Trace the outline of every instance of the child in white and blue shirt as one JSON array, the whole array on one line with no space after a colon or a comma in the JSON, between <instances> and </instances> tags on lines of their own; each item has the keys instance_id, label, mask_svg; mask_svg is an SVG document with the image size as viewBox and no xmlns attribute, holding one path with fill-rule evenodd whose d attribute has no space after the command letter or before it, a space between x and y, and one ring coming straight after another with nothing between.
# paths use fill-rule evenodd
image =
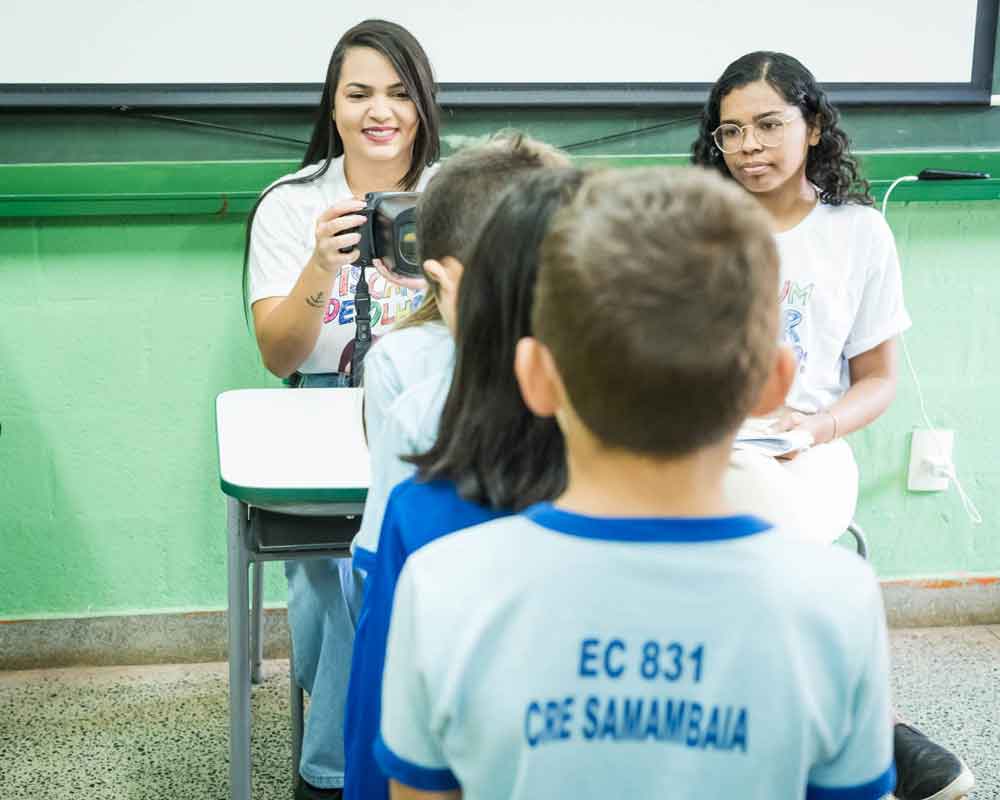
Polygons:
<instances>
[{"instance_id":1,"label":"child in white and blue shirt","mask_svg":"<svg viewBox=\"0 0 1000 800\"><path fill-rule=\"evenodd\" d=\"M852 554L823 547L756 517L731 513L724 498L723 477L735 432L744 417L780 406L794 375L791 352L776 347L778 256L760 209L738 189L707 173L653 169L591 175L551 225L544 242L532 321L534 338L521 339L514 361L525 404L543 418L555 417L565 437L568 482L554 501L436 539L409 554L395 588L383 684L378 760L398 797L531 798L545 797L850 798L876 800L894 787L885 623L878 585L869 566ZM629 325L605 312L611 295Z\"/></svg>"},{"instance_id":2,"label":"child in white and blue shirt","mask_svg":"<svg viewBox=\"0 0 1000 800\"><path fill-rule=\"evenodd\" d=\"M449 332L447 342L435 332L433 345L441 365L425 359L428 374L404 387L397 378L383 380L382 375L414 376L415 353L399 361L408 344L426 338L433 327L455 327L452 288L441 284L436 291L436 309L444 321L426 321L391 334L370 352L380 359L366 365L366 400L366 415L373 473L361 529L353 544L354 560L366 571L365 592L356 630L345 718L345 799L376 800L388 797L388 783L375 764L373 747L378 728L382 667L395 579L408 553L442 533L477 523L516 505L510 490L499 495L457 494L447 479L430 483L409 481L405 502L390 492L418 469L406 458L434 450L443 408L446 428L456 419L452 395L469 400L467 376L472 368L491 376L493 363L483 351L482 341L457 347L466 357L456 356ZM480 255L478 230L488 221L502 191L521 177L546 171L569 161L556 149L520 135L507 135L456 155L443 166L422 200L419 234L424 252L441 258L445 241L450 241L465 262L457 293L465 298L461 314L463 323L455 335L459 343L474 331L492 332L493 324L516 308L510 287L530 291L541 231L535 239L512 246L507 240ZM561 437L552 422L535 422L518 401L504 404L527 423L526 428L542 428L545 438L561 443ZM475 229L460 236L449 232L457 219L448 207L461 200L465 222ZM562 483L540 480L523 502L550 496ZM523 458L504 468L516 471L522 480L531 480L537 469ZM537 468L560 477L563 473L560 448L555 466L541 465ZM454 471L437 467L422 474L453 478ZM516 388L510 379L507 400L517 400ZM388 544L380 544L380 532L389 529ZM525 320L531 303L521 302ZM453 390L451 362L457 382ZM460 447L472 444L466 437ZM373 392L383 390L376 401Z\"/></svg>"}]
</instances>

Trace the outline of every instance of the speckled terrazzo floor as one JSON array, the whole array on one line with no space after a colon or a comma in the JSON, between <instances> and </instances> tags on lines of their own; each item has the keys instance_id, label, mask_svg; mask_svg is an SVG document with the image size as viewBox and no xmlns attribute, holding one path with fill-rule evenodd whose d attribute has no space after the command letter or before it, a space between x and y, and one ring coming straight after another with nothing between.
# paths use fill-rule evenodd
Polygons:
<instances>
[{"instance_id":1,"label":"speckled terrazzo floor","mask_svg":"<svg viewBox=\"0 0 1000 800\"><path fill-rule=\"evenodd\" d=\"M228 668L224 663L113 668L38 670L0 673L0 800L228 800ZM267 679L252 690L253 728L254 800L292 800L287 660L266 662Z\"/></svg>"},{"instance_id":2,"label":"speckled terrazzo floor","mask_svg":"<svg viewBox=\"0 0 1000 800\"><path fill-rule=\"evenodd\" d=\"M227 671L225 664L0 672L0 800L224 800L228 799ZM961 754L978 778L973 800L1000 798L1000 627L972 627L892 630L893 683L900 712ZM267 663L269 678L253 692L254 726L254 800L291 800L287 661Z\"/></svg>"},{"instance_id":3,"label":"speckled terrazzo floor","mask_svg":"<svg viewBox=\"0 0 1000 800\"><path fill-rule=\"evenodd\" d=\"M977 786L969 800L997 800L1000 796L1000 626L961 627L890 630L894 697L900 715L961 756L976 777Z\"/></svg>"}]
</instances>

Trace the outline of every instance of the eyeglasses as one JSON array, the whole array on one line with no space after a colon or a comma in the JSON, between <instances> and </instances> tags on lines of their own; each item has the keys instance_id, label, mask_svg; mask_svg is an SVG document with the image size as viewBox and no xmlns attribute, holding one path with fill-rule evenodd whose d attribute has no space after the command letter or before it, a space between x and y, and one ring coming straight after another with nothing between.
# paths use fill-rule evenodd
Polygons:
<instances>
[{"instance_id":1,"label":"eyeglasses","mask_svg":"<svg viewBox=\"0 0 1000 800\"><path fill-rule=\"evenodd\" d=\"M757 123L740 126L733 123L724 123L717 127L712 133L713 140L720 151L726 154L737 153L743 146L748 129L753 129L756 140L762 147L771 148L780 146L783 141L785 126L799 117L794 115L784 118L776 115L762 118Z\"/></svg>"}]
</instances>

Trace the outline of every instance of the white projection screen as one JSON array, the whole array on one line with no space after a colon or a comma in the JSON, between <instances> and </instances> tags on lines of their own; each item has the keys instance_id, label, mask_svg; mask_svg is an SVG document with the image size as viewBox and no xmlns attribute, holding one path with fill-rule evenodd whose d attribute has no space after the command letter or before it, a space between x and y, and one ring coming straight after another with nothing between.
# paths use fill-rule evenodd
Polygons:
<instances>
[{"instance_id":1,"label":"white projection screen","mask_svg":"<svg viewBox=\"0 0 1000 800\"><path fill-rule=\"evenodd\" d=\"M999 0L762 0L748 5L745 0L621 0L593 4L563 0L451 1L439 0L383 0L370 6L315 0L283 0L277 3L190 0L156 3L145 0L1 0L0 15L0 105L7 107L209 106L290 107L315 104L330 53L341 32L368 15L398 21L418 36L433 62L444 105L495 106L689 105L703 101L708 86L731 60L750 50L780 50L801 58L840 103L989 103Z\"/></svg>"}]
</instances>

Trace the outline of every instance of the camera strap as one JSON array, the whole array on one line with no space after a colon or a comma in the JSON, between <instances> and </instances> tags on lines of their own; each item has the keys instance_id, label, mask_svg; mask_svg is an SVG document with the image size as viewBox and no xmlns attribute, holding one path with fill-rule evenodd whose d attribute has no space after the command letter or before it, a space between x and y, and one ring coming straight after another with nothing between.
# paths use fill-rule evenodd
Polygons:
<instances>
[{"instance_id":1,"label":"camera strap","mask_svg":"<svg viewBox=\"0 0 1000 800\"><path fill-rule=\"evenodd\" d=\"M351 386L357 387L362 385L363 379L363 361L372 344L371 321L371 298L365 274L366 268L361 265L360 272L355 291L355 315L356 327L353 353L351 359Z\"/></svg>"}]
</instances>

